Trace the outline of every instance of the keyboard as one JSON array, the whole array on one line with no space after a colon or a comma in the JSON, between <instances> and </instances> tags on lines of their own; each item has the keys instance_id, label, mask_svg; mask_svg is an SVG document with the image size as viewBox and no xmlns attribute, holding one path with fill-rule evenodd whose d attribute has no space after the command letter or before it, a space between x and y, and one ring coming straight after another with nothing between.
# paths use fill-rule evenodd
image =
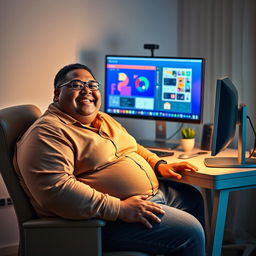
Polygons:
<instances>
[{"instance_id":1,"label":"keyboard","mask_svg":"<svg viewBox=\"0 0 256 256\"><path fill-rule=\"evenodd\" d=\"M174 152L170 151L165 151L154 149L149 148L151 149L149 149L148 147L148 150L160 157L173 156L174 154Z\"/></svg>"}]
</instances>

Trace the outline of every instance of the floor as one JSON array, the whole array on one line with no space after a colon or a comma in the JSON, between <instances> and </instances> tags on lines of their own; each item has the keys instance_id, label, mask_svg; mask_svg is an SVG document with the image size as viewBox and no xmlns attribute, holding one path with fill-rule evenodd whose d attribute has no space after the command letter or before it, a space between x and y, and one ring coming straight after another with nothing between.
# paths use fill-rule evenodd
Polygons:
<instances>
[{"instance_id":1,"label":"floor","mask_svg":"<svg viewBox=\"0 0 256 256\"><path fill-rule=\"evenodd\" d=\"M242 245L225 245L222 250L222 255L220 256L256 256L256 245L249 244L246 244ZM0 252L1 256L18 256L17 252L15 253L7 254L9 253L2 255Z\"/></svg>"},{"instance_id":2,"label":"floor","mask_svg":"<svg viewBox=\"0 0 256 256\"><path fill-rule=\"evenodd\" d=\"M256 256L256 245L254 244L242 244L240 245L225 245L222 250L222 256Z\"/></svg>"}]
</instances>

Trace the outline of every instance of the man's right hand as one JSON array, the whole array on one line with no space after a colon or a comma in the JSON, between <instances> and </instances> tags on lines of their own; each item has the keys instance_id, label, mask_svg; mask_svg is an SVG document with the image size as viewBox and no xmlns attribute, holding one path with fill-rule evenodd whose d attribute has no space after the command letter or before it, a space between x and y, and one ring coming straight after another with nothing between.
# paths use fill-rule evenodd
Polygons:
<instances>
[{"instance_id":1,"label":"man's right hand","mask_svg":"<svg viewBox=\"0 0 256 256\"><path fill-rule=\"evenodd\" d=\"M132 223L133 222L139 222L146 226L148 228L152 228L152 226L148 220L149 219L150 219L160 224L161 220L161 219L157 217L154 213L163 214L165 213L161 206L161 205L145 200L149 197L145 195L140 195L136 196L133 196L121 201L120 207L120 211L118 217L120 219L126 222Z\"/></svg>"}]
</instances>

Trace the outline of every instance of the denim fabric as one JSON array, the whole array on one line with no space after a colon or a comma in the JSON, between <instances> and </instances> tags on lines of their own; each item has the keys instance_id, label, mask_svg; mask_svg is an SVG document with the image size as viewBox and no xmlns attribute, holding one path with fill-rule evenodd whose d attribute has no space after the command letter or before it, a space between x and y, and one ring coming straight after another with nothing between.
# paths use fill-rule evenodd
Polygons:
<instances>
[{"instance_id":1,"label":"denim fabric","mask_svg":"<svg viewBox=\"0 0 256 256\"><path fill-rule=\"evenodd\" d=\"M204 209L202 196L198 190L192 186L163 179L160 182L159 192L149 200L161 204L166 214L157 216L161 219L161 223L149 222L154 226L150 229L148 229L139 223L127 223L120 220L113 222L107 222L107 224L102 231L103 249L106 251L117 251L121 250L132 251L142 251L153 255L157 254L187 256L205 256L205 238L203 226L204 224Z\"/></svg>"}]
</instances>

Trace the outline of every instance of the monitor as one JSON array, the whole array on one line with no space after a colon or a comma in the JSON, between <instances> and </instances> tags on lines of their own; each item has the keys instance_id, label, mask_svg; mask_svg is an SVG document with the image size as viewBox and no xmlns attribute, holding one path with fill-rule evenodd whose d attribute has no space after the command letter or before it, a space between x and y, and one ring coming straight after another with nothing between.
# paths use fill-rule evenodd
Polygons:
<instances>
[{"instance_id":1,"label":"monitor","mask_svg":"<svg viewBox=\"0 0 256 256\"><path fill-rule=\"evenodd\" d=\"M189 123L198 123L202 122L203 110L204 68L204 58L164 57L126 56L107 55L105 65L105 112L114 117L121 117L178 122Z\"/></svg>"},{"instance_id":2,"label":"monitor","mask_svg":"<svg viewBox=\"0 0 256 256\"><path fill-rule=\"evenodd\" d=\"M256 159L247 158L245 157L246 153L246 129L247 107L243 105L238 106L238 93L236 88L232 82L229 78L223 78L217 80L215 101L214 120L214 124L212 140L212 144L211 152L212 156L216 156L220 152L226 149L230 144L232 142L235 135L236 127L238 124L239 128L238 138L237 157L213 157L204 159L205 165L209 167L225 167L229 168L248 167L256 167Z\"/></svg>"}]
</instances>

